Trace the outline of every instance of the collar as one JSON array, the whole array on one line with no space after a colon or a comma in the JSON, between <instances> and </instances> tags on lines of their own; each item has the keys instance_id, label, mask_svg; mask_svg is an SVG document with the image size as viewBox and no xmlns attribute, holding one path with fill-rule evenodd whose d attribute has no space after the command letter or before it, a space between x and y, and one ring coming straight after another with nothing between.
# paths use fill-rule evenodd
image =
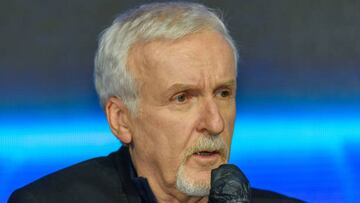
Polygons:
<instances>
[{"instance_id":1,"label":"collar","mask_svg":"<svg viewBox=\"0 0 360 203\"><path fill-rule=\"evenodd\" d=\"M129 162L130 160L129 169L130 177L132 181L137 189L141 197L142 202L145 203L155 203L157 202L155 197L146 178L144 177L138 176L136 171L134 167L130 155L129 158Z\"/></svg>"}]
</instances>

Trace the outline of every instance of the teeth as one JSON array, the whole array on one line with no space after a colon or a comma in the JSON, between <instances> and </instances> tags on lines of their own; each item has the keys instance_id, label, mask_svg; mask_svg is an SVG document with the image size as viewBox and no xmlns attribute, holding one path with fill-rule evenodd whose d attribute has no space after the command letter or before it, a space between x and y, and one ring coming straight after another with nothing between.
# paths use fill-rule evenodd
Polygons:
<instances>
[{"instance_id":1,"label":"teeth","mask_svg":"<svg viewBox=\"0 0 360 203\"><path fill-rule=\"evenodd\" d=\"M207 156L212 154L214 152L202 151L201 152L197 152L196 155Z\"/></svg>"}]
</instances>

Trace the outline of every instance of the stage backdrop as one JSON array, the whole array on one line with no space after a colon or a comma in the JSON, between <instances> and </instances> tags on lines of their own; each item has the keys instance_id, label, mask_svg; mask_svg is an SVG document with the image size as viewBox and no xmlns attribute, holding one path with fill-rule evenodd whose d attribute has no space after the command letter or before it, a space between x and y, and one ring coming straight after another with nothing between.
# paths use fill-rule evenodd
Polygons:
<instances>
[{"instance_id":1,"label":"stage backdrop","mask_svg":"<svg viewBox=\"0 0 360 203\"><path fill-rule=\"evenodd\" d=\"M245 0L221 1L202 1L208 6L221 10L240 51L241 60L239 64L237 114L235 131L230 161L240 167L247 175L253 187L268 189L303 199L309 202L360 202L360 196L360 47L360 13L359 1L327 0L279 0L275 1ZM121 145L111 134L94 92L92 75L94 52L96 48L98 35L118 13L143 2L139 1L102 0L48 1L5 0L0 3L0 175L0 202L5 202L12 191L42 176L77 162L96 156L106 155Z\"/></svg>"}]
</instances>

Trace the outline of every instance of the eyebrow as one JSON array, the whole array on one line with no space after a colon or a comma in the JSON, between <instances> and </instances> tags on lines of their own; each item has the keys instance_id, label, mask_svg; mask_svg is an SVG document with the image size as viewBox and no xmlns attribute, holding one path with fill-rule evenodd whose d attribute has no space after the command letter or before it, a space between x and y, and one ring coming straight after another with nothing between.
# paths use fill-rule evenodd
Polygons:
<instances>
[{"instance_id":1,"label":"eyebrow","mask_svg":"<svg viewBox=\"0 0 360 203\"><path fill-rule=\"evenodd\" d=\"M170 93L182 91L190 89L196 89L198 88L197 85L193 84L187 84L177 83L175 84L174 84L167 89L166 92L168 94Z\"/></svg>"},{"instance_id":2,"label":"eyebrow","mask_svg":"<svg viewBox=\"0 0 360 203\"><path fill-rule=\"evenodd\" d=\"M233 79L230 80L225 82L217 86L217 89L219 87L223 87L236 86L236 81Z\"/></svg>"},{"instance_id":3,"label":"eyebrow","mask_svg":"<svg viewBox=\"0 0 360 203\"><path fill-rule=\"evenodd\" d=\"M165 93L167 94L175 92L178 92L190 89L198 89L198 86L194 84L189 84L175 83L168 88ZM227 87L236 86L236 81L233 79L226 81L221 83L217 85L215 89L218 89L222 87Z\"/></svg>"}]
</instances>

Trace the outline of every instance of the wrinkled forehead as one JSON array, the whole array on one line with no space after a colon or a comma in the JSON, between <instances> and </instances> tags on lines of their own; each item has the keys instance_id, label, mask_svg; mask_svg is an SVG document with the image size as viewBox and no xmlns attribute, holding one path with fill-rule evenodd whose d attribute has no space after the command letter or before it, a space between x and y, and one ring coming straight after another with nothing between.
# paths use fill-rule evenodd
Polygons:
<instances>
[{"instance_id":1,"label":"wrinkled forehead","mask_svg":"<svg viewBox=\"0 0 360 203\"><path fill-rule=\"evenodd\" d=\"M196 70L212 68L213 73L219 75L219 74L232 75L236 78L236 60L233 54L233 50L225 38L219 33L212 31L204 31L185 36L186 37L174 40L170 39L158 39L144 42L140 41L133 45L129 52L128 63L128 67L137 81L154 74L160 77L165 77L175 74L179 76L182 74L196 74ZM209 72L210 76L212 72ZM192 68L193 70L189 72Z\"/></svg>"}]
</instances>

